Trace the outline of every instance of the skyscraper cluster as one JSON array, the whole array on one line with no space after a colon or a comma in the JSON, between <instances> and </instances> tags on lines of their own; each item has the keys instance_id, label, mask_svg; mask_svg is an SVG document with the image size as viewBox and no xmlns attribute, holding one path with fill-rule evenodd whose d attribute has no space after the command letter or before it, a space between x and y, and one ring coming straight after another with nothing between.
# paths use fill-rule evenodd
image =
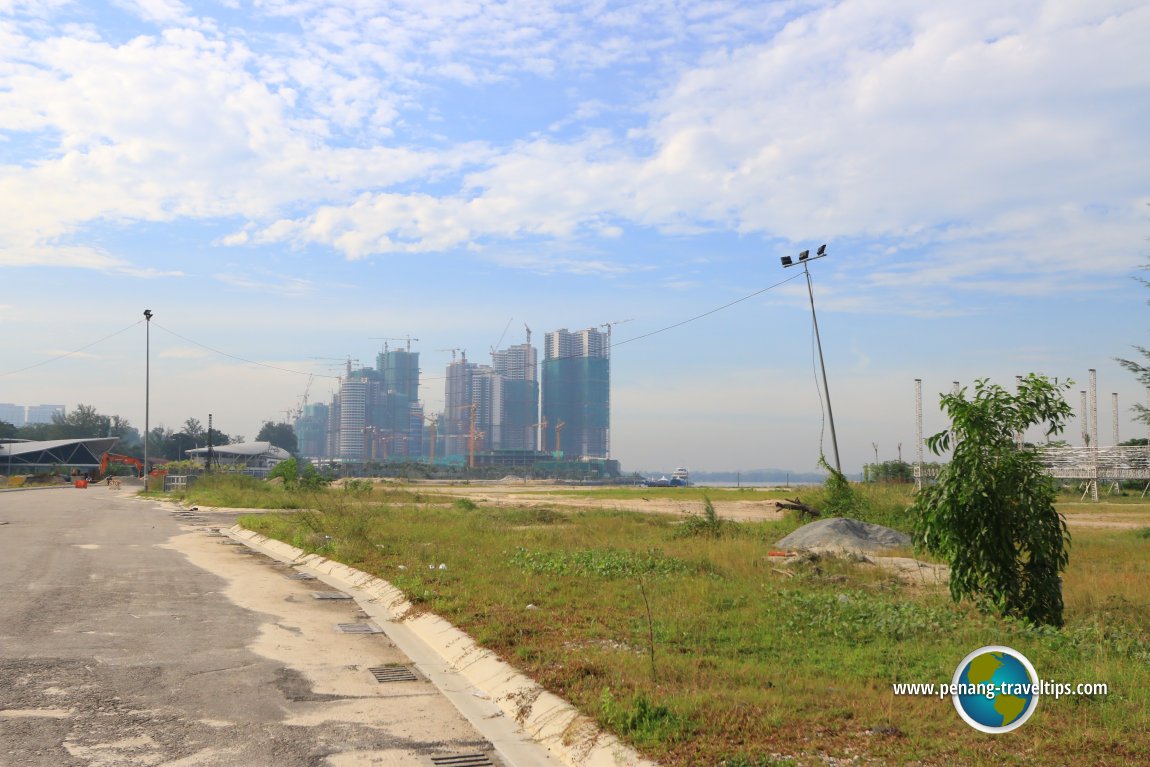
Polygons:
<instances>
[{"instance_id":1,"label":"skyscraper cluster","mask_svg":"<svg viewBox=\"0 0 1150 767\"><path fill-rule=\"evenodd\" d=\"M66 410L65 405L45 404L27 406L9 403L0 403L0 422L6 422L18 427L37 424L51 424L55 415L65 416Z\"/></svg>"},{"instance_id":2,"label":"skyscraper cluster","mask_svg":"<svg viewBox=\"0 0 1150 767\"><path fill-rule=\"evenodd\" d=\"M306 457L355 462L435 459L444 462L472 461L477 454L510 453L528 457L577 459L609 457L610 375L608 335L592 329L573 332L563 329L546 334L542 364L527 332L527 342L492 351L490 364L475 363L454 350L443 376L444 412L426 415L420 398L419 352L384 347L373 367L353 367L350 360L332 402L304 405L295 423L300 452Z\"/></svg>"}]
</instances>

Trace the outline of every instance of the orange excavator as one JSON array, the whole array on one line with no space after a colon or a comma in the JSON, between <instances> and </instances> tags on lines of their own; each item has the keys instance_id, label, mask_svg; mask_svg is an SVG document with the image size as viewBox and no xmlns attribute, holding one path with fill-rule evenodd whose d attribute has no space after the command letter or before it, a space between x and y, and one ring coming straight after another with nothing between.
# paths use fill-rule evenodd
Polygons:
<instances>
[{"instance_id":1,"label":"orange excavator","mask_svg":"<svg viewBox=\"0 0 1150 767\"><path fill-rule=\"evenodd\" d=\"M136 472L136 476L139 477L143 475L144 465L142 461L133 457L114 453L106 452L102 458L99 470L99 476L103 478L106 474L109 463L116 463L134 466Z\"/></svg>"}]
</instances>

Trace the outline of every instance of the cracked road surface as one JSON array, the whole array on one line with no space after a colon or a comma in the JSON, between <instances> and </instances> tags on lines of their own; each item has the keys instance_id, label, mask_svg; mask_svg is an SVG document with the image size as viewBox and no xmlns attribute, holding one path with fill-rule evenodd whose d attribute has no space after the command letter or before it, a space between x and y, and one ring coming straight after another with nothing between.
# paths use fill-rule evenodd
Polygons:
<instances>
[{"instance_id":1,"label":"cracked road surface","mask_svg":"<svg viewBox=\"0 0 1150 767\"><path fill-rule=\"evenodd\" d=\"M233 519L198 517L102 487L66 488L0 493L0 765L7 767L272 767L359 767L363 765L431 765L437 759L471 754L469 763L502 765L489 744L432 685L422 679L380 683L367 669L409 661L383 634L344 634L335 625L367 622L354 601L316 598L313 593L331 589L315 581L290 578L297 571L213 535L210 528L231 526Z\"/></svg>"}]
</instances>

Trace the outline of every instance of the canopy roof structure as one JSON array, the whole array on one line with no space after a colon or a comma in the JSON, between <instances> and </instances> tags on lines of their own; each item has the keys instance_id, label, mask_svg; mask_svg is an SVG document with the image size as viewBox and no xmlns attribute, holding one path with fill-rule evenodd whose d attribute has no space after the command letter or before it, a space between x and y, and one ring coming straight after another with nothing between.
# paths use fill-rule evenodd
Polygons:
<instances>
[{"instance_id":1,"label":"canopy roof structure","mask_svg":"<svg viewBox=\"0 0 1150 767\"><path fill-rule=\"evenodd\" d=\"M74 468L95 469L99 468L103 454L111 449L118 441L116 437L37 441L16 440L0 443L0 470L6 473L38 471L57 468Z\"/></svg>"},{"instance_id":2,"label":"canopy roof structure","mask_svg":"<svg viewBox=\"0 0 1150 767\"><path fill-rule=\"evenodd\" d=\"M212 447L213 464L236 464L241 463L251 469L269 468L280 462L292 457L289 452L266 441L230 444ZM204 447L185 451L188 456L197 459L206 460L208 453L208 448Z\"/></svg>"}]
</instances>

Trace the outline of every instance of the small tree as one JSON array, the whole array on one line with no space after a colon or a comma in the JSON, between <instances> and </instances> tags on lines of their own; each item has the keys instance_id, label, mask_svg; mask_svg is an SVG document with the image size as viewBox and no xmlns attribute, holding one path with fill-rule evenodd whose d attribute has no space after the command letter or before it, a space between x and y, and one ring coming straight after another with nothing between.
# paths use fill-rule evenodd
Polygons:
<instances>
[{"instance_id":1,"label":"small tree","mask_svg":"<svg viewBox=\"0 0 1150 767\"><path fill-rule=\"evenodd\" d=\"M298 441L293 427L285 422L275 423L268 421L263 424L256 438L256 441L266 441L291 453L296 453L298 449Z\"/></svg>"},{"instance_id":2,"label":"small tree","mask_svg":"<svg viewBox=\"0 0 1150 767\"><path fill-rule=\"evenodd\" d=\"M1059 573L1068 565L1070 536L1065 521L1055 508L1056 485L1043 469L1035 450L1018 446L1019 435L1034 426L1044 426L1047 437L1060 433L1072 412L1062 395L1073 383L1055 384L1045 377L1032 374L1022 379L1014 395L982 378L974 383L974 399L967 399L967 389L941 397L941 404L951 420L952 428L929 437L926 444L937 455L953 447L952 458L939 475L938 482L921 490L914 504L916 544L950 560L950 593L955 602L967 597L992 604L1001 614L1024 618L1038 624L1062 625L1063 606Z\"/></svg>"},{"instance_id":3,"label":"small tree","mask_svg":"<svg viewBox=\"0 0 1150 767\"><path fill-rule=\"evenodd\" d=\"M298 462L292 457L276 464L269 472L267 476L268 479L281 478L287 488L294 488L297 484L299 480Z\"/></svg>"},{"instance_id":4,"label":"small tree","mask_svg":"<svg viewBox=\"0 0 1150 767\"><path fill-rule=\"evenodd\" d=\"M1120 358L1116 359L1121 365L1134 374L1143 385L1150 387L1150 350L1140 345L1134 345L1133 348L1146 360L1146 364L1133 360ZM1135 403L1132 408L1138 415L1138 419L1150 423L1150 411L1143 405ZM1146 287L1150 287L1150 280L1140 277L1135 277L1136 280ZM1150 270L1150 264L1140 267L1145 270Z\"/></svg>"}]
</instances>

